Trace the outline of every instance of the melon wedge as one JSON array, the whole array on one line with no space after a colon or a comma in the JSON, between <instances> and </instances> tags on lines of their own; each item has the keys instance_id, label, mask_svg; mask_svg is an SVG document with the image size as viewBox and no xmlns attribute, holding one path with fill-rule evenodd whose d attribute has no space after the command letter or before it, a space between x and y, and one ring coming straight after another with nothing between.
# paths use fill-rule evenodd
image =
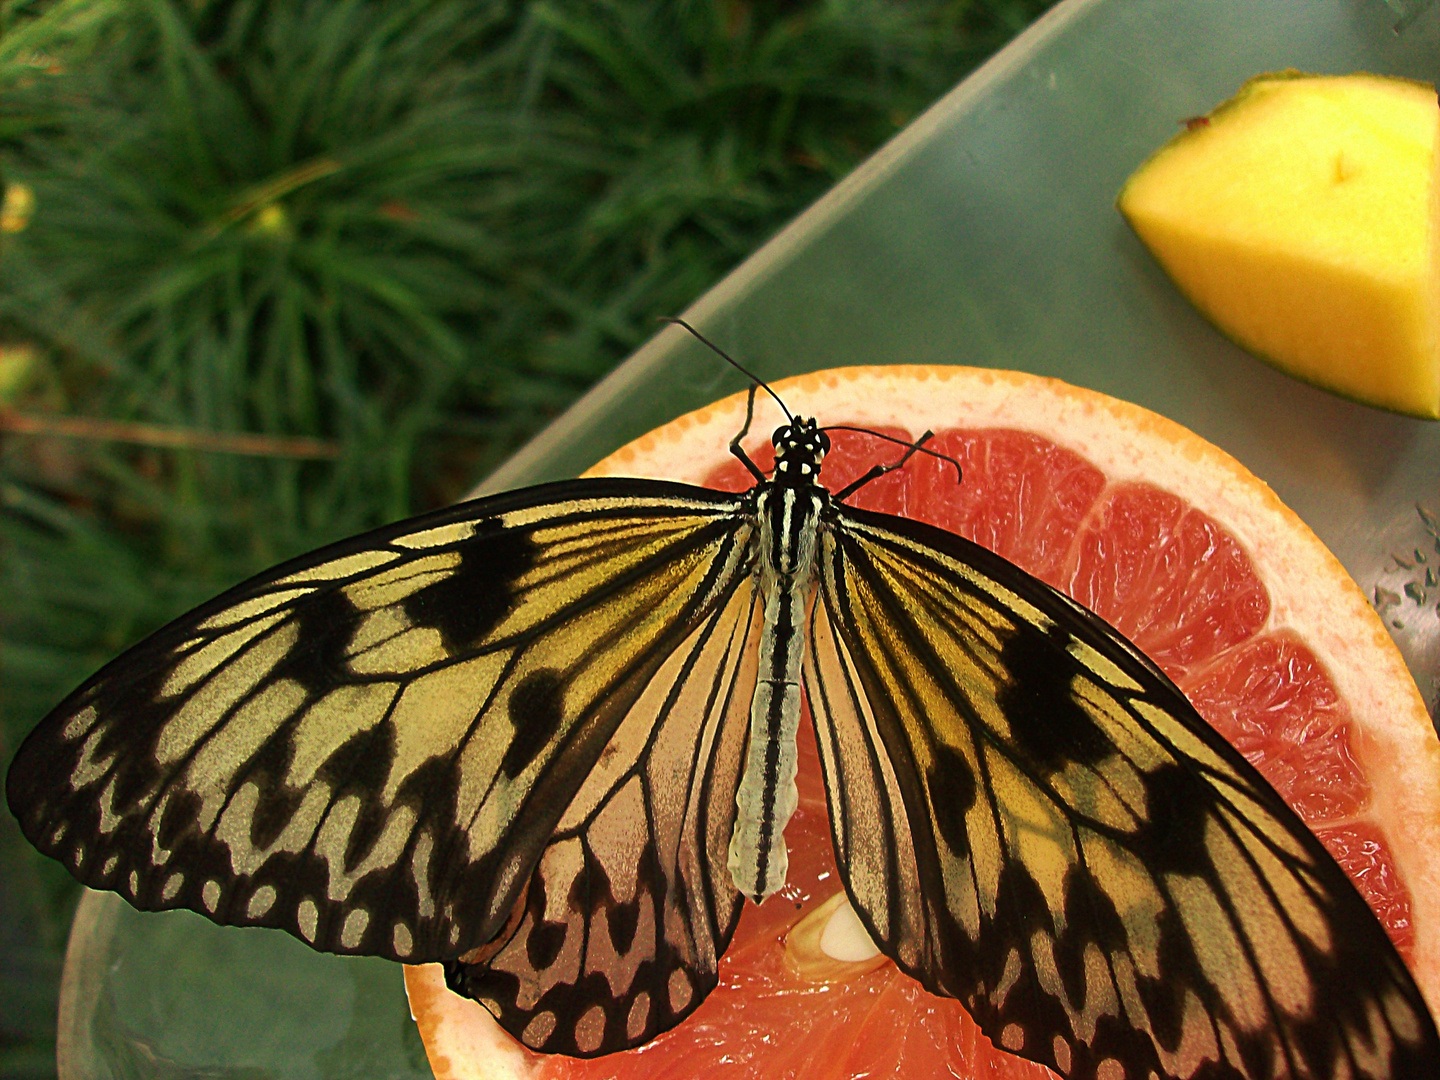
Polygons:
<instances>
[{"instance_id":1,"label":"melon wedge","mask_svg":"<svg viewBox=\"0 0 1440 1080\"><path fill-rule=\"evenodd\" d=\"M1184 294L1228 337L1291 375L1358 401L1422 418L1440 419L1440 161L1440 108L1432 85L1366 74L1327 77L1285 72L1258 76L1208 116L1194 120L1132 175L1118 198L1119 209Z\"/></svg>"}]
</instances>

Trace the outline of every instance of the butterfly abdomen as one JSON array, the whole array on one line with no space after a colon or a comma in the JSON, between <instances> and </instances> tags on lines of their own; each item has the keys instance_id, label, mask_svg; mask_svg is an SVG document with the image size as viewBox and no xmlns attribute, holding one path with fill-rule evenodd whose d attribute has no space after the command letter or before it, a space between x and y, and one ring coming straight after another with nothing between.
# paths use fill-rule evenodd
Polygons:
<instances>
[{"instance_id":1,"label":"butterfly abdomen","mask_svg":"<svg viewBox=\"0 0 1440 1080\"><path fill-rule=\"evenodd\" d=\"M758 903L784 885L789 863L782 833L798 801L796 739L800 717L803 626L812 586L817 533L825 494L817 488L778 487L763 492L758 501L761 588L764 599L764 631L759 648L756 690L752 701L746 766L736 797L738 811L727 865L738 890Z\"/></svg>"}]
</instances>

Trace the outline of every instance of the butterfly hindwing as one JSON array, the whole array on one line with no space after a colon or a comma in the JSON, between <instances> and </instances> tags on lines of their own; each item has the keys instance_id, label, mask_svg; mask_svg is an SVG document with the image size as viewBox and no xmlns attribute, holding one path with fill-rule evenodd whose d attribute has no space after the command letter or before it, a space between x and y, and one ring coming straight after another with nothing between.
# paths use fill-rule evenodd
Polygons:
<instances>
[{"instance_id":1,"label":"butterfly hindwing","mask_svg":"<svg viewBox=\"0 0 1440 1080\"><path fill-rule=\"evenodd\" d=\"M1440 1052L1440 1040L1417 989L1382 928L1338 866L1261 777L1201 719L1164 675L1108 626L1052 589L960 537L897 518L837 507L823 530L806 673L827 788L839 865L853 903L882 949L930 990L960 999L994 1043L1076 1078L1221 1077L1419 1077Z\"/></svg>"},{"instance_id":2,"label":"butterfly hindwing","mask_svg":"<svg viewBox=\"0 0 1440 1080\"><path fill-rule=\"evenodd\" d=\"M749 579L672 654L630 711L552 834L518 909L514 931L478 964L450 962L446 970L451 987L486 1004L508 1030L532 1049L584 1057L628 1049L675 1025L696 1007L717 982L719 961L739 919L741 900L726 864L756 671L755 658L762 622L755 582Z\"/></svg>"},{"instance_id":3,"label":"butterfly hindwing","mask_svg":"<svg viewBox=\"0 0 1440 1080\"><path fill-rule=\"evenodd\" d=\"M561 483L461 505L334 545L256 577L157 633L106 667L40 723L15 756L6 785L9 804L31 841L93 887L115 889L141 909L189 908L225 924L280 927L320 949L418 962L458 957L502 934L576 793L617 806L628 790L594 791L594 782L654 673L673 654L694 649L695 636L750 593L749 519L736 497L645 480ZM651 948L669 947L704 978L727 940L734 900L712 872L686 866L684 887L667 895L697 927L667 927ZM599 813L589 825L597 844L617 842Z\"/></svg>"}]
</instances>

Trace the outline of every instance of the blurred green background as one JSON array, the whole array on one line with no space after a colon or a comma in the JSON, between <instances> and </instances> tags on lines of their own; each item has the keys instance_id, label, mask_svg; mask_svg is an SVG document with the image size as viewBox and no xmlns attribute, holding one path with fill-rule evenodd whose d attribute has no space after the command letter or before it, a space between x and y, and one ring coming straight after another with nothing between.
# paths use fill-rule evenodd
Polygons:
<instances>
[{"instance_id":1,"label":"blurred green background","mask_svg":"<svg viewBox=\"0 0 1440 1080\"><path fill-rule=\"evenodd\" d=\"M675 314L1049 5L1038 0L0 0L0 724L0 763L45 711L94 669L164 621L249 574L326 541L454 500L653 332L657 315ZM9 812L0 811L0 1078L54 1076L55 998L76 886L24 843Z\"/></svg>"}]
</instances>

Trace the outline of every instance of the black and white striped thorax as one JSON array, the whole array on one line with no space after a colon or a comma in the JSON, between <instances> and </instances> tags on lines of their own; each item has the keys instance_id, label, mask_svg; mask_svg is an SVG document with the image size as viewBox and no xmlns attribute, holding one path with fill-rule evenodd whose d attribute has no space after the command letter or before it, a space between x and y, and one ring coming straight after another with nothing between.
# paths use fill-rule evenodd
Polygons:
<instances>
[{"instance_id":1,"label":"black and white striped thorax","mask_svg":"<svg viewBox=\"0 0 1440 1080\"><path fill-rule=\"evenodd\" d=\"M737 889L759 903L785 884L788 860L783 831L796 806L797 737L801 703L801 673L806 615L814 580L814 565L821 522L830 500L818 480L821 463L831 444L815 420L796 419L778 429L772 437L777 460L772 480L759 489L755 509L759 524L759 578L764 610L764 629L759 648L756 686L751 706L748 749L743 776L736 796L737 813L727 864Z\"/></svg>"}]
</instances>

